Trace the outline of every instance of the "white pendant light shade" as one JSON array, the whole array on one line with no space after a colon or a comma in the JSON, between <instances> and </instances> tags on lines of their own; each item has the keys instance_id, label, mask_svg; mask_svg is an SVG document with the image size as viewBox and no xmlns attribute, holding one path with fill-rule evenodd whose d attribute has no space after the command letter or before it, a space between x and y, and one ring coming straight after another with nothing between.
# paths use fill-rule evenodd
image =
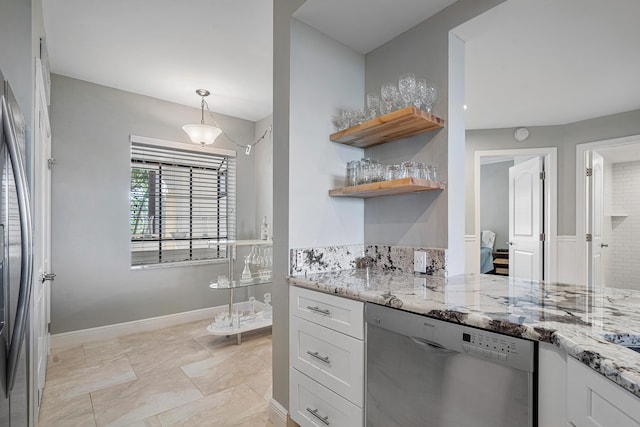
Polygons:
<instances>
[{"instance_id":1,"label":"white pendant light shade","mask_svg":"<svg viewBox=\"0 0 640 427\"><path fill-rule=\"evenodd\" d=\"M201 97L201 120L200 124L189 124L182 127L185 132L193 143L200 144L201 146L213 144L216 138L222 133L221 129L215 126L206 125L204 119L204 111L205 105L207 105L205 99L206 96L211 95L209 91L205 89L197 89L195 93Z\"/></svg>"},{"instance_id":2,"label":"white pendant light shade","mask_svg":"<svg viewBox=\"0 0 640 427\"><path fill-rule=\"evenodd\" d=\"M206 145L212 144L215 140L222 132L220 128L213 126L202 124L189 124L182 127L189 137L192 142L197 144Z\"/></svg>"}]
</instances>

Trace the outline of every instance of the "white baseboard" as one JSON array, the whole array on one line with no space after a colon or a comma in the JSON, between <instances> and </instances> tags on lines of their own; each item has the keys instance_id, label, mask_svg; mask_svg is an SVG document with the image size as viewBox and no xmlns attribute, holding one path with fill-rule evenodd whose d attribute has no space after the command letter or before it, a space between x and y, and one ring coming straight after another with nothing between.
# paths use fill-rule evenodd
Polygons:
<instances>
[{"instance_id":1,"label":"white baseboard","mask_svg":"<svg viewBox=\"0 0 640 427\"><path fill-rule=\"evenodd\" d=\"M272 398L271 398L269 402L269 421L272 423L274 427L287 427L287 419L288 411L278 402Z\"/></svg>"},{"instance_id":2,"label":"white baseboard","mask_svg":"<svg viewBox=\"0 0 640 427\"><path fill-rule=\"evenodd\" d=\"M80 330L57 334L51 336L51 349L56 349L80 345L86 343L96 341L112 339L130 334L143 332L163 328L214 317L216 311L222 309L227 306L221 306L202 309L133 321Z\"/></svg>"}]
</instances>

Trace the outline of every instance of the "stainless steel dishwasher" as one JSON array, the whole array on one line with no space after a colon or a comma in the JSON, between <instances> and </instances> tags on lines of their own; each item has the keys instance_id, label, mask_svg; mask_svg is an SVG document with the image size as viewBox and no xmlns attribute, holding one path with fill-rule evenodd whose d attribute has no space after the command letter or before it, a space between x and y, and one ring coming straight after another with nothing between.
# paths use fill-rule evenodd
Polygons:
<instances>
[{"instance_id":1,"label":"stainless steel dishwasher","mask_svg":"<svg viewBox=\"0 0 640 427\"><path fill-rule=\"evenodd\" d=\"M450 427L524 427L537 425L536 402L537 383L536 368L537 343L406 312L366 302L365 306L366 336L366 425L373 427L411 426Z\"/></svg>"}]
</instances>

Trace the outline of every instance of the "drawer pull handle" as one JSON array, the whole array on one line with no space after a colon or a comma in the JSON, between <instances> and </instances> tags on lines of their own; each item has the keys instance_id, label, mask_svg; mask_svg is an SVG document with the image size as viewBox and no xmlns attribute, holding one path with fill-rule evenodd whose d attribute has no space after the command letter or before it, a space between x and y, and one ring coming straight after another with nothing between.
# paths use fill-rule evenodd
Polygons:
<instances>
[{"instance_id":1,"label":"drawer pull handle","mask_svg":"<svg viewBox=\"0 0 640 427\"><path fill-rule=\"evenodd\" d=\"M312 409L307 407L306 410L322 422L326 425L330 425L328 416L322 417L322 416L318 414L318 409Z\"/></svg>"},{"instance_id":2,"label":"drawer pull handle","mask_svg":"<svg viewBox=\"0 0 640 427\"><path fill-rule=\"evenodd\" d=\"M330 311L326 309L320 309L319 307L315 306L307 306L307 309L327 316L330 316Z\"/></svg>"},{"instance_id":3,"label":"drawer pull handle","mask_svg":"<svg viewBox=\"0 0 640 427\"><path fill-rule=\"evenodd\" d=\"M330 358L327 356L321 356L317 351L315 352L307 351L307 354L327 364L330 364Z\"/></svg>"}]
</instances>

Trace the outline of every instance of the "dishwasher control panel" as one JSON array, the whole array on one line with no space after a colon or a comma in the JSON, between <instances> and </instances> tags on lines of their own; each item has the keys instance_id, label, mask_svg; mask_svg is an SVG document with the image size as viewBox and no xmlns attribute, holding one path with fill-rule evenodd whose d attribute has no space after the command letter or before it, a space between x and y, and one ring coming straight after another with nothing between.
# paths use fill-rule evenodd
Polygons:
<instances>
[{"instance_id":1,"label":"dishwasher control panel","mask_svg":"<svg viewBox=\"0 0 640 427\"><path fill-rule=\"evenodd\" d=\"M507 336L490 333L482 331L472 330L462 332L462 348L464 352L480 355L489 358L505 361L510 357L519 355L517 341Z\"/></svg>"}]
</instances>

